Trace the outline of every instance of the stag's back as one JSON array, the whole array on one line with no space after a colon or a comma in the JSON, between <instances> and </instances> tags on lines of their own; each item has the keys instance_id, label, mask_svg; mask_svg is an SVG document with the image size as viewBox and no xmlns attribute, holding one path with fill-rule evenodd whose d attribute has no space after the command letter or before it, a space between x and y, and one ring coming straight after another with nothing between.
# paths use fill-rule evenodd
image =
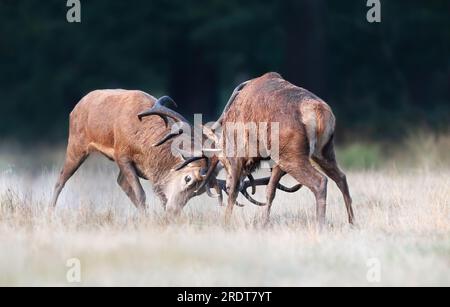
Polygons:
<instances>
[{"instance_id":1,"label":"stag's back","mask_svg":"<svg viewBox=\"0 0 450 307\"><path fill-rule=\"evenodd\" d=\"M257 122L255 123L265 122L269 123L278 122L280 126L280 141L286 140L287 141L293 138L306 138L309 144L310 154L320 154L321 149L328 143L334 132L335 126L335 118L330 107L321 99L307 90L296 86L283 79L278 73L269 73L252 80L241 91L232 105L224 117L224 123L229 122Z\"/></svg>"}]
</instances>

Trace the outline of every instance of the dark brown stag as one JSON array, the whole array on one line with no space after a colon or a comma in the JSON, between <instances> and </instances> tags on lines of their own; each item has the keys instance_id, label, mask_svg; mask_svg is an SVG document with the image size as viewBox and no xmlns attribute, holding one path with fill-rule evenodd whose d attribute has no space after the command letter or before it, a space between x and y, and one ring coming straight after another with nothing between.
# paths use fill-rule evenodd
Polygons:
<instances>
[{"instance_id":1,"label":"dark brown stag","mask_svg":"<svg viewBox=\"0 0 450 307\"><path fill-rule=\"evenodd\" d=\"M335 181L344 196L349 222L353 224L354 218L351 199L345 174L339 169L334 152L334 142L335 118L330 107L322 100L307 90L293 85L285 80L278 73L269 73L241 84L233 94L220 119L213 127L214 131L206 129L205 133L212 139L217 127L222 127L222 131L216 139L216 143L223 151L216 155L203 185L208 182L209 176L220 161L228 174L225 189L229 197L225 219L229 219L236 201L239 191L245 194L248 187L253 186L253 191L256 184L250 174L258 168L263 160L272 159L273 165L271 177L258 180L258 185L267 184L266 197L266 206L264 220L268 221L273 200L275 196L276 189L280 187L280 180L287 173L299 182L300 186L284 190L291 192L298 190L302 184L308 188L315 194L317 218L320 226L325 225L327 188L327 178L312 165L311 160L315 161L325 174ZM270 123L278 123L279 127L278 142L278 147L273 149L270 138L266 143L266 151L263 155L260 151L255 155L230 153L228 149L231 142L235 148L237 136L236 123L243 123L245 127L251 123L271 129ZM244 149L260 148L259 144L250 144L249 131L244 131ZM245 177L250 177L250 181L244 182ZM267 131L266 135L271 135L271 131ZM271 154L277 152L276 157ZM263 140L257 139L258 143Z\"/></svg>"},{"instance_id":2,"label":"dark brown stag","mask_svg":"<svg viewBox=\"0 0 450 307\"><path fill-rule=\"evenodd\" d=\"M309 188L315 194L317 218L320 226L325 225L327 188L327 178L312 165L311 159L316 162L326 175L336 182L344 197L349 222L353 224L354 216L350 194L345 174L339 168L336 160L333 143L335 127L335 118L330 107L322 100L307 90L293 85L285 80L278 73L268 73L247 83L231 105L225 111L222 117L222 145L225 149L231 137L232 141L236 137L232 131L227 131L228 123L279 123L278 148L271 148L270 139L268 145L269 152L277 151L277 156L267 188L266 195L267 206L265 212L265 220L268 220L277 185L285 174L289 174L301 184ZM228 174L227 185L229 192L227 215L231 214L242 179L256 169L264 158L260 155L239 157L231 155L221 155L220 159Z\"/></svg>"}]
</instances>

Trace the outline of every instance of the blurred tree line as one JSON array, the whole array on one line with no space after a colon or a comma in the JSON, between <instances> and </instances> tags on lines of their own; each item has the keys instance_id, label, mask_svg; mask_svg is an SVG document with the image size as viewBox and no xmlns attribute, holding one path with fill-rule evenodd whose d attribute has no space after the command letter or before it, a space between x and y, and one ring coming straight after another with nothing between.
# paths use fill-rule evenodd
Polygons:
<instances>
[{"instance_id":1,"label":"blurred tree line","mask_svg":"<svg viewBox=\"0 0 450 307\"><path fill-rule=\"evenodd\" d=\"M311 90L330 104L337 115L340 134L349 137L356 135L373 138L396 138L412 128L448 129L450 112L450 0L382 1L382 23L368 24L366 1L284 0L208 0L132 0L128 1L82 0L82 24L66 22L66 0L26 1L0 0L0 137L26 140L59 140L66 136L68 115L76 103L89 91L102 88L142 89L156 96L167 94L177 100L181 112L188 116L196 112L211 120L217 118L234 87L240 82L269 71L276 71L295 84Z\"/></svg>"}]
</instances>

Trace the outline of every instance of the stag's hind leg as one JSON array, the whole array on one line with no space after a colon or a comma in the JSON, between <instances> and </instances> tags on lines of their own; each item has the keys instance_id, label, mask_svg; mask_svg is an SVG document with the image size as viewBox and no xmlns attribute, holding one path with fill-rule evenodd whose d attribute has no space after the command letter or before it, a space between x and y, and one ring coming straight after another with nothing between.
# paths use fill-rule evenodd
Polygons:
<instances>
[{"instance_id":1,"label":"stag's hind leg","mask_svg":"<svg viewBox=\"0 0 450 307\"><path fill-rule=\"evenodd\" d=\"M52 210L56 207L59 196L62 190L67 182L75 173L87 158L89 154L87 150L79 149L75 146L69 144L66 155L66 159L58 180L54 188L53 196L51 205L50 209Z\"/></svg>"},{"instance_id":2,"label":"stag's hind leg","mask_svg":"<svg viewBox=\"0 0 450 307\"><path fill-rule=\"evenodd\" d=\"M330 177L337 185L343 195L346 207L348 218L350 224L354 224L354 214L352 206L352 198L351 198L347 181L346 176L340 169L336 161L334 149L333 141L332 138L324 148L321 156L314 156L313 159L322 169L328 177Z\"/></svg>"},{"instance_id":3,"label":"stag's hind leg","mask_svg":"<svg viewBox=\"0 0 450 307\"><path fill-rule=\"evenodd\" d=\"M314 168L309 160L309 156L301 156L293 154L292 155L281 157L280 161L280 165L283 171L287 172L289 174L301 184L309 188L314 194L316 201L316 214L318 223L320 228L324 227L326 220L326 208L327 186L327 178Z\"/></svg>"}]
</instances>

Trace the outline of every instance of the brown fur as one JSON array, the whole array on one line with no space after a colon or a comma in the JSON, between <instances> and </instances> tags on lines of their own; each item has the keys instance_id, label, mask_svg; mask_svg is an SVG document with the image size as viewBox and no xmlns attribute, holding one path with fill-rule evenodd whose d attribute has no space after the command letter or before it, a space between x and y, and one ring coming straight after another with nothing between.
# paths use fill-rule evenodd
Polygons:
<instances>
[{"instance_id":1,"label":"brown fur","mask_svg":"<svg viewBox=\"0 0 450 307\"><path fill-rule=\"evenodd\" d=\"M98 90L90 93L81 100L70 115L70 130L65 164L55 188L53 203L55 207L58 197L65 184L89 155L94 152L98 152L117 163L120 171L118 183L136 206L140 209L145 209L145 194L139 181L138 177L149 180L164 206L170 211L178 213L181 209L192 196L196 188L203 180L200 171L207 166L203 160L191 164L180 172L172 172L173 167L182 162L181 156L171 154L170 143L156 148L152 145L168 132L163 120L155 115L141 120L136 116L141 112L153 106L157 99L141 91L113 90ZM184 178L189 175L192 179L191 184L186 184Z\"/></svg>"},{"instance_id":2,"label":"brown fur","mask_svg":"<svg viewBox=\"0 0 450 307\"><path fill-rule=\"evenodd\" d=\"M293 85L285 80L278 73L269 73L252 80L241 90L233 103L223 115L222 147L226 149L226 123L278 122L280 126L280 156L273 169L271 181L267 189L267 198L266 221L269 216L272 201L275 195L276 186L283 175L287 173L293 177L301 184L309 188L316 196L317 216L320 226L325 223L327 183L327 178L314 168L309 159L313 159L329 177L335 181L343 193L347 208L349 221L353 224L353 211L351 205L351 200L345 176L338 167L335 158L333 146L333 138L335 126L335 119L330 107L322 100L307 90ZM221 161L228 173L227 184L229 195L227 212L228 219L236 201L239 185L249 172L255 169L262 159L261 157L251 158L222 157Z\"/></svg>"}]
</instances>

